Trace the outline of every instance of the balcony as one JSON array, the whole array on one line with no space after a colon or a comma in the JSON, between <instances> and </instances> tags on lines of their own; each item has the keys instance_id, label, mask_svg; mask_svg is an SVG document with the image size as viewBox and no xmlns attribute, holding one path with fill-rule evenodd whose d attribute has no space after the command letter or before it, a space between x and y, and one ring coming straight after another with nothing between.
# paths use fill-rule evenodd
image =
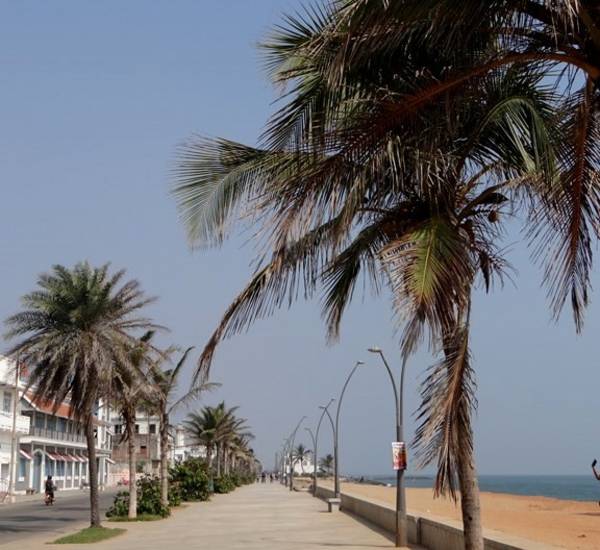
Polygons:
<instances>
[{"instance_id":1,"label":"balcony","mask_svg":"<svg viewBox=\"0 0 600 550\"><path fill-rule=\"evenodd\" d=\"M68 442L85 443L85 439L84 435L74 433L70 433L61 431L53 430L31 426L28 431L29 435L46 439Z\"/></svg>"},{"instance_id":2,"label":"balcony","mask_svg":"<svg viewBox=\"0 0 600 550\"><path fill-rule=\"evenodd\" d=\"M30 432L30 417L22 415L17 415L16 420L16 430L18 433L22 433L26 434ZM3 413L3 411L0 415L0 431L12 431L13 419L11 414Z\"/></svg>"}]
</instances>

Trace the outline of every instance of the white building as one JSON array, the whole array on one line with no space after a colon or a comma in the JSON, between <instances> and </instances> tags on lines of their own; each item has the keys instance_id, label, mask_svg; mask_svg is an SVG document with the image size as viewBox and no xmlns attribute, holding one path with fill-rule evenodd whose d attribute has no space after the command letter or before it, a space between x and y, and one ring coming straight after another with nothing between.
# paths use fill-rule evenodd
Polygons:
<instances>
[{"instance_id":1,"label":"white building","mask_svg":"<svg viewBox=\"0 0 600 550\"><path fill-rule=\"evenodd\" d=\"M192 436L187 431L183 425L176 425L174 432L174 439L171 451L171 460L175 462L181 462L189 458L207 458L207 450L205 446L196 444Z\"/></svg>"},{"instance_id":2,"label":"white building","mask_svg":"<svg viewBox=\"0 0 600 550\"><path fill-rule=\"evenodd\" d=\"M310 456L306 456L302 461L294 460L293 470L295 475L312 475L314 466ZM286 456L285 460L285 464L284 471L289 473L289 457Z\"/></svg>"},{"instance_id":3,"label":"white building","mask_svg":"<svg viewBox=\"0 0 600 550\"><path fill-rule=\"evenodd\" d=\"M24 392L25 379L22 375L16 390L15 385L13 364L4 357L0 357L0 386L2 397L2 413L0 417L0 488L7 487L10 465L10 444L12 433L12 410L15 397L18 393L17 414L17 465L15 487L16 493L35 492L43 492L44 479L50 474L60 490L77 489L89 482L88 468L87 446L82 427L72 419L71 409L68 402L61 403L56 410L52 403L35 401L32 392ZM103 487L109 484L109 472L113 462L110 456L112 444L112 430L108 421L109 412L107 407L99 403L96 410L96 449L99 485Z\"/></svg>"}]
</instances>

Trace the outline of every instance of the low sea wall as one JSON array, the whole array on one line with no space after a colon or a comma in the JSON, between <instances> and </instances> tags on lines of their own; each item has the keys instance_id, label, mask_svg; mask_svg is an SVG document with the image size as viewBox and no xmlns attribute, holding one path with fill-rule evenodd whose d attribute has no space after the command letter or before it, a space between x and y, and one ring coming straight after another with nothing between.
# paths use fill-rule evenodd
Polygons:
<instances>
[{"instance_id":1,"label":"low sea wall","mask_svg":"<svg viewBox=\"0 0 600 550\"><path fill-rule=\"evenodd\" d=\"M412 514L407 514L408 534L408 542L420 545L429 550L464 550L464 544L462 528L458 522L438 518L417 516ZM395 509L384 503L363 497L359 497L343 492L341 496L341 509L371 523L387 532L394 533L395 527ZM485 550L552 550L554 547L489 530L484 530L485 538ZM317 497L324 499L331 498L335 495L332 489L318 486Z\"/></svg>"}]
</instances>

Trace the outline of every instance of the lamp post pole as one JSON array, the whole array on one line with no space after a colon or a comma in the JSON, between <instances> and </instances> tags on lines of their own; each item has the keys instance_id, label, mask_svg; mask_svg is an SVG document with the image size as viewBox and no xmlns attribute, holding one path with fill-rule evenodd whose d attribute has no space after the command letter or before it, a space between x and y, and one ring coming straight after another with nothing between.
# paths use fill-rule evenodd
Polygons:
<instances>
[{"instance_id":1,"label":"lamp post pole","mask_svg":"<svg viewBox=\"0 0 600 550\"><path fill-rule=\"evenodd\" d=\"M349 382L354 374L358 367L364 364L362 361L357 361L347 378L342 389L338 402L336 413L336 417L334 431L334 491L336 499L340 497L339 468L339 457L338 453L339 445L339 421L341 406L344 394Z\"/></svg>"},{"instance_id":2,"label":"lamp post pole","mask_svg":"<svg viewBox=\"0 0 600 550\"><path fill-rule=\"evenodd\" d=\"M408 543L407 538L407 529L406 506L405 490L403 482L404 473L404 469L396 469L396 511L395 534L395 547L407 547ZM391 369L385 358L384 354L380 348L375 347L368 350L372 353L378 354L381 358L390 378L394 393L396 413L396 442L404 442L403 421L403 407L404 383L406 363L406 359L403 359L400 376L400 386L398 391L395 378Z\"/></svg>"},{"instance_id":3,"label":"lamp post pole","mask_svg":"<svg viewBox=\"0 0 600 550\"><path fill-rule=\"evenodd\" d=\"M331 417L329 414L328 407L336 400L332 398L326 406L318 406L323 411L321 415L317 424L316 432L313 438L313 445L314 449L313 458L314 462L313 467L313 496L316 497L317 487L318 458L318 441L319 433L322 421L326 413L331 421ZM312 432L308 427L307 429L312 437ZM332 426L333 429L333 423Z\"/></svg>"},{"instance_id":4,"label":"lamp post pole","mask_svg":"<svg viewBox=\"0 0 600 550\"><path fill-rule=\"evenodd\" d=\"M17 475L18 460L17 456L18 442L16 425L17 419L17 412L19 401L19 380L20 376L19 367L19 359L17 356L15 368L15 386L12 401L12 419L11 440L10 455L8 496L11 503L15 503L15 496L14 494Z\"/></svg>"},{"instance_id":5,"label":"lamp post pole","mask_svg":"<svg viewBox=\"0 0 600 550\"><path fill-rule=\"evenodd\" d=\"M291 438L291 442L289 448L290 475L290 479L289 490L292 491L293 489L293 475L294 471L293 456L293 452L294 442L297 431L304 420L307 416L303 416L298 423L292 433Z\"/></svg>"}]
</instances>

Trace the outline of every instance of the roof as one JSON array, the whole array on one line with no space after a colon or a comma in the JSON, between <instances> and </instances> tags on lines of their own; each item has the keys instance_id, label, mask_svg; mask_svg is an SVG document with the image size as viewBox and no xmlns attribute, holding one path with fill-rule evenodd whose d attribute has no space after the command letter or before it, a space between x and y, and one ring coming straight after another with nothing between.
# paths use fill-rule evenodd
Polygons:
<instances>
[{"instance_id":1,"label":"roof","mask_svg":"<svg viewBox=\"0 0 600 550\"><path fill-rule=\"evenodd\" d=\"M64 418L71 418L75 415L72 414L72 407L68 404L64 402L62 403L56 408L54 402L47 400L34 399L34 395L31 391L27 391L23 395L27 402L38 411ZM101 420L94 416L93 421L95 425L110 425L106 422Z\"/></svg>"}]
</instances>

